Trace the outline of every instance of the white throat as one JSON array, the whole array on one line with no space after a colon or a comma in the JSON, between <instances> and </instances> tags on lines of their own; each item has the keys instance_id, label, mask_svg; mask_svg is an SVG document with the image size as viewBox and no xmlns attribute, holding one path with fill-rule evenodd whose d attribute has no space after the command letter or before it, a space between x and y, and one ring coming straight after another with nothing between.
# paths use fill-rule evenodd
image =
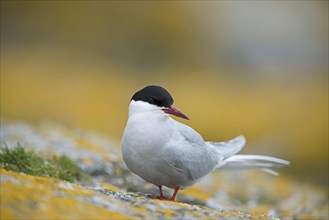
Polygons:
<instances>
[{"instance_id":1,"label":"white throat","mask_svg":"<svg viewBox=\"0 0 329 220\"><path fill-rule=\"evenodd\" d=\"M130 103L129 108L129 112L128 114L130 120L130 118L139 117L169 117L168 115L163 112L161 107L142 101L137 101L133 100Z\"/></svg>"}]
</instances>

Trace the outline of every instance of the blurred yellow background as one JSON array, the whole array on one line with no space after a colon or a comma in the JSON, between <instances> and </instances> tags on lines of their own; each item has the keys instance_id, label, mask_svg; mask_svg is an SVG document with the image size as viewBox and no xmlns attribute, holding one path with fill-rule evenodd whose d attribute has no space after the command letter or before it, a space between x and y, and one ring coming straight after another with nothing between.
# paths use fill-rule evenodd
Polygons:
<instances>
[{"instance_id":1,"label":"blurred yellow background","mask_svg":"<svg viewBox=\"0 0 329 220\"><path fill-rule=\"evenodd\" d=\"M239 1L197 2L181 1L177 2L55 1L1 1L1 120L22 120L32 122L43 120L57 121L73 127L96 130L120 141L127 118L128 105L132 94L146 85L155 84L167 88L175 99L175 105L192 119L183 122L197 130L206 140L223 141L241 134L246 135L247 143L243 153L256 153L277 156L292 161L292 166L284 171L298 178L322 184L328 184L328 2L324 1Z\"/></svg>"}]
</instances>

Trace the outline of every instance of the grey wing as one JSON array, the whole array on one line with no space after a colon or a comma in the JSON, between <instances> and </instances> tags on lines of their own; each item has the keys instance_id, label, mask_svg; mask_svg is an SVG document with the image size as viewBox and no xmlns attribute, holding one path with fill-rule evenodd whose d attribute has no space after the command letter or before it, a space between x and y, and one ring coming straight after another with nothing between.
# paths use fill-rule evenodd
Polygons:
<instances>
[{"instance_id":1,"label":"grey wing","mask_svg":"<svg viewBox=\"0 0 329 220\"><path fill-rule=\"evenodd\" d=\"M166 155L164 159L166 163L173 167L183 175L186 175L186 178L190 180L195 180L199 179L203 177L215 169L220 160L219 156L212 148L207 146L202 137L195 131L191 128L183 124L176 122L174 135L172 141L168 142L165 148L166 153L163 155Z\"/></svg>"},{"instance_id":2,"label":"grey wing","mask_svg":"<svg viewBox=\"0 0 329 220\"><path fill-rule=\"evenodd\" d=\"M213 147L223 155L224 159L225 159L233 155L234 155L240 151L241 151L244 146L246 142L246 141L243 135L241 135L229 141L225 142L206 142L206 144L211 146Z\"/></svg>"}]
</instances>

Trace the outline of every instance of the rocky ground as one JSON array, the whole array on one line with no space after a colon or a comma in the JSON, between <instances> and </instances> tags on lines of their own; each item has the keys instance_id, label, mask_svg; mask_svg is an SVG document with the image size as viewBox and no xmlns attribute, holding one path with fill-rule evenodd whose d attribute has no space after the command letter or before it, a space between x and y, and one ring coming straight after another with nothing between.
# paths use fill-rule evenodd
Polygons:
<instances>
[{"instance_id":1,"label":"rocky ground","mask_svg":"<svg viewBox=\"0 0 329 220\"><path fill-rule=\"evenodd\" d=\"M1 123L1 141L6 143L10 147L16 146L18 142L28 149L32 149L42 155L66 155L78 164L88 177L74 183L67 182L49 177L38 177L1 169L1 219L15 219L19 218L32 219L55 219L59 218L74 219L110 219L170 218L177 219L190 219L194 218L205 219L275 219L279 218L300 219L328 219L328 189L295 181L283 176L276 177L257 171L231 172L217 172L210 175L201 182L188 189L180 191L176 202L163 201L150 199L149 195L157 195L157 187L147 183L127 170L121 158L120 143L99 134L75 129L70 129L61 125L48 122L33 125L21 122L12 123ZM164 190L167 196L172 192L169 188Z\"/></svg>"}]
</instances>

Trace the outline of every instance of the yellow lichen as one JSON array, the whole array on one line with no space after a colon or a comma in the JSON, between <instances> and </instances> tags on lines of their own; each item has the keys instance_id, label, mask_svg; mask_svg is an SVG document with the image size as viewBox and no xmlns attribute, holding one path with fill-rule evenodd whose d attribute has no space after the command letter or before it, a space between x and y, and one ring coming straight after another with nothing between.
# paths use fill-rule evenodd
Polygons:
<instances>
[{"instance_id":1,"label":"yellow lichen","mask_svg":"<svg viewBox=\"0 0 329 220\"><path fill-rule=\"evenodd\" d=\"M90 165L94 163L94 161L89 158L82 158L82 163L85 165Z\"/></svg>"},{"instance_id":2,"label":"yellow lichen","mask_svg":"<svg viewBox=\"0 0 329 220\"><path fill-rule=\"evenodd\" d=\"M88 190L74 184L69 185L69 187L65 187L66 182L50 178L31 176L1 169L1 173L2 177L10 177L8 180L4 179L1 183L1 219L12 219L29 218L34 219L39 218L50 218L54 219L59 218L97 218L101 216L105 218L127 219L132 217L121 213L117 213L95 205L76 199L75 195L88 197L94 195L93 190Z\"/></svg>"},{"instance_id":3,"label":"yellow lichen","mask_svg":"<svg viewBox=\"0 0 329 220\"><path fill-rule=\"evenodd\" d=\"M260 205L256 206L256 207L249 210L248 211L253 213L260 214L267 214L271 208L269 205Z\"/></svg>"},{"instance_id":4,"label":"yellow lichen","mask_svg":"<svg viewBox=\"0 0 329 220\"><path fill-rule=\"evenodd\" d=\"M99 185L104 188L111 191L116 192L122 190L117 187L111 184L103 182L102 181Z\"/></svg>"},{"instance_id":5,"label":"yellow lichen","mask_svg":"<svg viewBox=\"0 0 329 220\"><path fill-rule=\"evenodd\" d=\"M115 170L114 170L116 175L121 176L122 176L122 169L121 168L117 166L116 168L115 166Z\"/></svg>"},{"instance_id":6,"label":"yellow lichen","mask_svg":"<svg viewBox=\"0 0 329 220\"><path fill-rule=\"evenodd\" d=\"M109 159L108 156L104 156L107 155L109 153L105 148L94 144L89 142L89 141L83 139L79 137L76 137L75 142L76 140L76 143L79 147L84 148L91 151L94 151L101 154L106 158L103 159Z\"/></svg>"},{"instance_id":7,"label":"yellow lichen","mask_svg":"<svg viewBox=\"0 0 329 220\"><path fill-rule=\"evenodd\" d=\"M212 195L199 187L195 185L185 190L182 190L181 193L188 196L193 196L195 198L199 199L203 201L207 201L211 196Z\"/></svg>"},{"instance_id":8,"label":"yellow lichen","mask_svg":"<svg viewBox=\"0 0 329 220\"><path fill-rule=\"evenodd\" d=\"M193 216L197 218L206 218L208 214L198 211L201 209L210 213L214 216L239 216L242 218L251 217L257 219L263 218L258 213L251 215L233 211L220 211L202 207L171 201L149 200L145 202L145 197L141 196L134 199L133 203L124 202L119 199L110 198L100 193L94 193L94 191L84 188L78 185L51 178L40 177L36 177L4 170L0 170L3 178L1 184L1 200L5 202L1 202L1 218L11 219L32 218L30 219L50 218L54 219L59 218L100 218L130 219L134 216L141 218L158 218L160 215L163 218L176 218L183 214L186 216ZM101 183L101 186L112 191L119 191L119 189L107 183ZM97 205L87 202L89 197L97 196L97 201L104 201ZM109 203L116 207L120 207L121 212L113 211L107 209ZM130 213L129 215L124 213Z\"/></svg>"}]
</instances>

